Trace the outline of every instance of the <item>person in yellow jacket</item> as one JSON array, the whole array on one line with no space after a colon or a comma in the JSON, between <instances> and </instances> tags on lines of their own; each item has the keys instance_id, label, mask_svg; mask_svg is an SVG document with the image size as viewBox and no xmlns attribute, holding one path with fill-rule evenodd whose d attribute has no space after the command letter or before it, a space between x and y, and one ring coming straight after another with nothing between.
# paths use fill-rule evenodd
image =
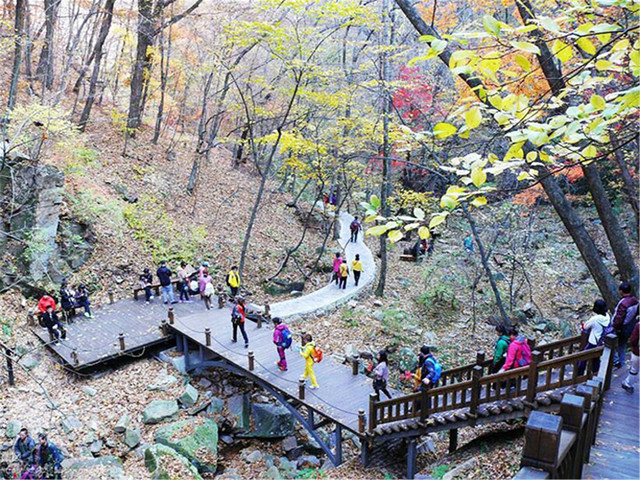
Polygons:
<instances>
[{"instance_id":1,"label":"person in yellow jacket","mask_svg":"<svg viewBox=\"0 0 640 480\"><path fill-rule=\"evenodd\" d=\"M227 276L227 283L231 290L231 296L233 297L237 296L239 288L241 284L240 278L237 266L233 266L229 272Z\"/></svg>"},{"instance_id":2,"label":"person in yellow jacket","mask_svg":"<svg viewBox=\"0 0 640 480\"><path fill-rule=\"evenodd\" d=\"M352 262L352 269L354 277L355 285L357 288L359 281L362 271L362 262L361 262L359 254L355 254L355 258Z\"/></svg>"},{"instance_id":3,"label":"person in yellow jacket","mask_svg":"<svg viewBox=\"0 0 640 480\"><path fill-rule=\"evenodd\" d=\"M305 369L302 378L307 379L305 378L310 377L311 381L311 389L315 389L319 388L313 369L314 361L313 353L314 354L315 345L312 340L312 336L306 332L302 338L302 347L300 351L301 356L305 359Z\"/></svg>"}]
</instances>

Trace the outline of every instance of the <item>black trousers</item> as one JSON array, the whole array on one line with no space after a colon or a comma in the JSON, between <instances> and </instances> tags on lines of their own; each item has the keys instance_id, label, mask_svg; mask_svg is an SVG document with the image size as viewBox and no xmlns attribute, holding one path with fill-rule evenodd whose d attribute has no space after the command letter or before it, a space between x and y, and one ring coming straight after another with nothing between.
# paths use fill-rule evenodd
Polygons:
<instances>
[{"instance_id":1,"label":"black trousers","mask_svg":"<svg viewBox=\"0 0 640 480\"><path fill-rule=\"evenodd\" d=\"M243 322L238 324L233 323L233 342L237 341L237 333L238 327L240 330L246 345L247 344L249 343L249 340L245 330L245 323Z\"/></svg>"},{"instance_id":2,"label":"black trousers","mask_svg":"<svg viewBox=\"0 0 640 480\"><path fill-rule=\"evenodd\" d=\"M359 280L361 275L361 271L358 271L354 270L353 272L355 284L355 286L358 286Z\"/></svg>"}]
</instances>

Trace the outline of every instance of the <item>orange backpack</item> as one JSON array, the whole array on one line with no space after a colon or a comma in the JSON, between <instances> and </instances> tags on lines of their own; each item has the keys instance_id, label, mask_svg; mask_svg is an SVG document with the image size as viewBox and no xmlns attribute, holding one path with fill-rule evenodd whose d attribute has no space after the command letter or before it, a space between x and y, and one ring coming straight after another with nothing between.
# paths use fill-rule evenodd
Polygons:
<instances>
[{"instance_id":1,"label":"orange backpack","mask_svg":"<svg viewBox=\"0 0 640 480\"><path fill-rule=\"evenodd\" d=\"M314 349L312 355L314 363L320 363L323 359L323 354L322 350L318 347L314 345Z\"/></svg>"}]
</instances>

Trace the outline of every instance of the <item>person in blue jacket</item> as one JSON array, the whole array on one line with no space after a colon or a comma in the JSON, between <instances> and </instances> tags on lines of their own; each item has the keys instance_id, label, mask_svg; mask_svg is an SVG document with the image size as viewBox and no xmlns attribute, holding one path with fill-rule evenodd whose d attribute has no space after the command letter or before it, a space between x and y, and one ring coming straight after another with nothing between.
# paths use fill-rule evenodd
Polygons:
<instances>
[{"instance_id":1,"label":"person in blue jacket","mask_svg":"<svg viewBox=\"0 0 640 480\"><path fill-rule=\"evenodd\" d=\"M37 465L46 472L46 478L50 478L61 479L62 463L64 458L59 448L53 443L48 441L46 434L42 433L38 433L39 444L36 457L37 459Z\"/></svg>"},{"instance_id":2,"label":"person in blue jacket","mask_svg":"<svg viewBox=\"0 0 640 480\"><path fill-rule=\"evenodd\" d=\"M19 432L18 437L14 445L14 453L23 465L33 465L35 458L35 451L36 447L35 442L29 435L27 428L22 428Z\"/></svg>"}]
</instances>

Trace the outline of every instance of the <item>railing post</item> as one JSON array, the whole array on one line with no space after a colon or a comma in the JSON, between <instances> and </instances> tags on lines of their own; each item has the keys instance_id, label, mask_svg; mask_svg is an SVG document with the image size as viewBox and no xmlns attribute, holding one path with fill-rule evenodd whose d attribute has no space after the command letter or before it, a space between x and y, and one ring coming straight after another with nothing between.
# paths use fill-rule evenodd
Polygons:
<instances>
[{"instance_id":1,"label":"railing post","mask_svg":"<svg viewBox=\"0 0 640 480\"><path fill-rule=\"evenodd\" d=\"M483 368L483 365L485 361L485 352L481 350L476 353L476 360L475 365ZM484 371L481 373L484 374Z\"/></svg>"},{"instance_id":2,"label":"railing post","mask_svg":"<svg viewBox=\"0 0 640 480\"><path fill-rule=\"evenodd\" d=\"M537 385L538 383L538 364L543 360L543 355L540 351L536 350L531 353L531 360L527 377L527 390L526 399L531 405L535 401Z\"/></svg>"},{"instance_id":3,"label":"railing post","mask_svg":"<svg viewBox=\"0 0 640 480\"><path fill-rule=\"evenodd\" d=\"M112 304L114 303L114 293L112 289L109 289L108 292L109 303Z\"/></svg>"},{"instance_id":4,"label":"railing post","mask_svg":"<svg viewBox=\"0 0 640 480\"><path fill-rule=\"evenodd\" d=\"M420 402L420 422L424 423L428 416L429 411L430 403L428 392L430 387L421 383L421 387L420 391L421 395Z\"/></svg>"},{"instance_id":5,"label":"railing post","mask_svg":"<svg viewBox=\"0 0 640 480\"><path fill-rule=\"evenodd\" d=\"M449 453L453 453L457 449L458 443L458 429L456 428L454 429L449 430Z\"/></svg>"},{"instance_id":6,"label":"railing post","mask_svg":"<svg viewBox=\"0 0 640 480\"><path fill-rule=\"evenodd\" d=\"M168 310L168 320L170 325L174 325L175 317L173 307L170 307Z\"/></svg>"},{"instance_id":7,"label":"railing post","mask_svg":"<svg viewBox=\"0 0 640 480\"><path fill-rule=\"evenodd\" d=\"M376 427L376 409L377 397L375 393L370 393L369 400L369 431L372 432Z\"/></svg>"},{"instance_id":8,"label":"railing post","mask_svg":"<svg viewBox=\"0 0 640 480\"><path fill-rule=\"evenodd\" d=\"M360 433L364 433L366 424L365 410L363 409L359 409L358 412L358 430Z\"/></svg>"},{"instance_id":9,"label":"railing post","mask_svg":"<svg viewBox=\"0 0 640 480\"><path fill-rule=\"evenodd\" d=\"M591 433L591 445L595 444L597 429L599 422L603 401L603 379L599 377L595 377L585 382L585 386L586 385L593 387L596 395L596 403L594 413L594 427Z\"/></svg>"},{"instance_id":10,"label":"railing post","mask_svg":"<svg viewBox=\"0 0 640 480\"><path fill-rule=\"evenodd\" d=\"M205 328L205 342L206 346L211 346L211 332L209 327Z\"/></svg>"},{"instance_id":11,"label":"railing post","mask_svg":"<svg viewBox=\"0 0 640 480\"><path fill-rule=\"evenodd\" d=\"M125 350L125 338L124 333L120 333L119 336L119 340L120 350Z\"/></svg>"},{"instance_id":12,"label":"railing post","mask_svg":"<svg viewBox=\"0 0 640 480\"><path fill-rule=\"evenodd\" d=\"M305 378L303 377L302 376L299 380L299 385L298 395L299 399L304 400L305 398Z\"/></svg>"},{"instance_id":13,"label":"railing post","mask_svg":"<svg viewBox=\"0 0 640 480\"><path fill-rule=\"evenodd\" d=\"M618 337L614 334L610 334L605 337L604 348L601 358L600 369L598 373L598 376L604 379L603 391L609 390L611 381L614 358L614 352L616 351L618 343Z\"/></svg>"},{"instance_id":14,"label":"railing post","mask_svg":"<svg viewBox=\"0 0 640 480\"><path fill-rule=\"evenodd\" d=\"M167 336L169 333L168 328L167 321L163 319L161 322L161 329L163 336Z\"/></svg>"},{"instance_id":15,"label":"railing post","mask_svg":"<svg viewBox=\"0 0 640 480\"><path fill-rule=\"evenodd\" d=\"M352 371L352 375L358 375L359 371L359 360L358 356L354 356L351 361Z\"/></svg>"},{"instance_id":16,"label":"railing post","mask_svg":"<svg viewBox=\"0 0 640 480\"><path fill-rule=\"evenodd\" d=\"M482 367L477 365L473 367L472 377L471 396L471 402L470 407L468 412L472 414L472 418L477 418L477 413L480 397L480 379L482 376Z\"/></svg>"},{"instance_id":17,"label":"railing post","mask_svg":"<svg viewBox=\"0 0 640 480\"><path fill-rule=\"evenodd\" d=\"M270 320L271 318L270 308L270 304L266 303L265 302L264 309L264 314L267 320Z\"/></svg>"},{"instance_id":18,"label":"railing post","mask_svg":"<svg viewBox=\"0 0 640 480\"><path fill-rule=\"evenodd\" d=\"M582 478L582 467L585 457L585 446L588 445L587 432L589 429L590 420L589 415L583 426L583 414L585 410L585 403L590 410L590 402L586 402L584 397L570 394L565 394L560 405L560 413L563 423L563 428L576 433L577 438L572 448L573 456L571 470L567 476L571 478Z\"/></svg>"},{"instance_id":19,"label":"railing post","mask_svg":"<svg viewBox=\"0 0 640 480\"><path fill-rule=\"evenodd\" d=\"M577 386L575 393L576 396L583 397L585 404L585 408L588 414L587 421L583 435L586 439L584 444L584 448L581 453L583 462L588 462L590 455L590 448L592 444L592 437L594 437L597 429L597 416L594 411L598 409L593 407L591 402L596 401L597 390L596 387L584 384ZM575 478L580 478L579 476Z\"/></svg>"},{"instance_id":20,"label":"railing post","mask_svg":"<svg viewBox=\"0 0 640 480\"><path fill-rule=\"evenodd\" d=\"M530 466L537 468L541 468L552 474L551 478L558 478L553 474L557 468L558 453L562 426L562 418L558 416L549 414L534 410L530 414L525 431L525 439L521 463L521 467Z\"/></svg>"},{"instance_id":21,"label":"railing post","mask_svg":"<svg viewBox=\"0 0 640 480\"><path fill-rule=\"evenodd\" d=\"M262 323L263 317L261 313L260 312L257 316L257 327L258 329L262 328Z\"/></svg>"},{"instance_id":22,"label":"railing post","mask_svg":"<svg viewBox=\"0 0 640 480\"><path fill-rule=\"evenodd\" d=\"M253 371L254 369L254 353L253 351L249 351L248 354L248 365L249 371Z\"/></svg>"},{"instance_id":23,"label":"railing post","mask_svg":"<svg viewBox=\"0 0 640 480\"><path fill-rule=\"evenodd\" d=\"M76 349L75 349L71 352L71 356L74 364L76 367L79 363L79 359L78 354Z\"/></svg>"},{"instance_id":24,"label":"railing post","mask_svg":"<svg viewBox=\"0 0 640 480\"><path fill-rule=\"evenodd\" d=\"M10 386L14 386L15 382L14 375L13 363L12 350L8 347L5 348L8 378L8 382Z\"/></svg>"}]
</instances>

